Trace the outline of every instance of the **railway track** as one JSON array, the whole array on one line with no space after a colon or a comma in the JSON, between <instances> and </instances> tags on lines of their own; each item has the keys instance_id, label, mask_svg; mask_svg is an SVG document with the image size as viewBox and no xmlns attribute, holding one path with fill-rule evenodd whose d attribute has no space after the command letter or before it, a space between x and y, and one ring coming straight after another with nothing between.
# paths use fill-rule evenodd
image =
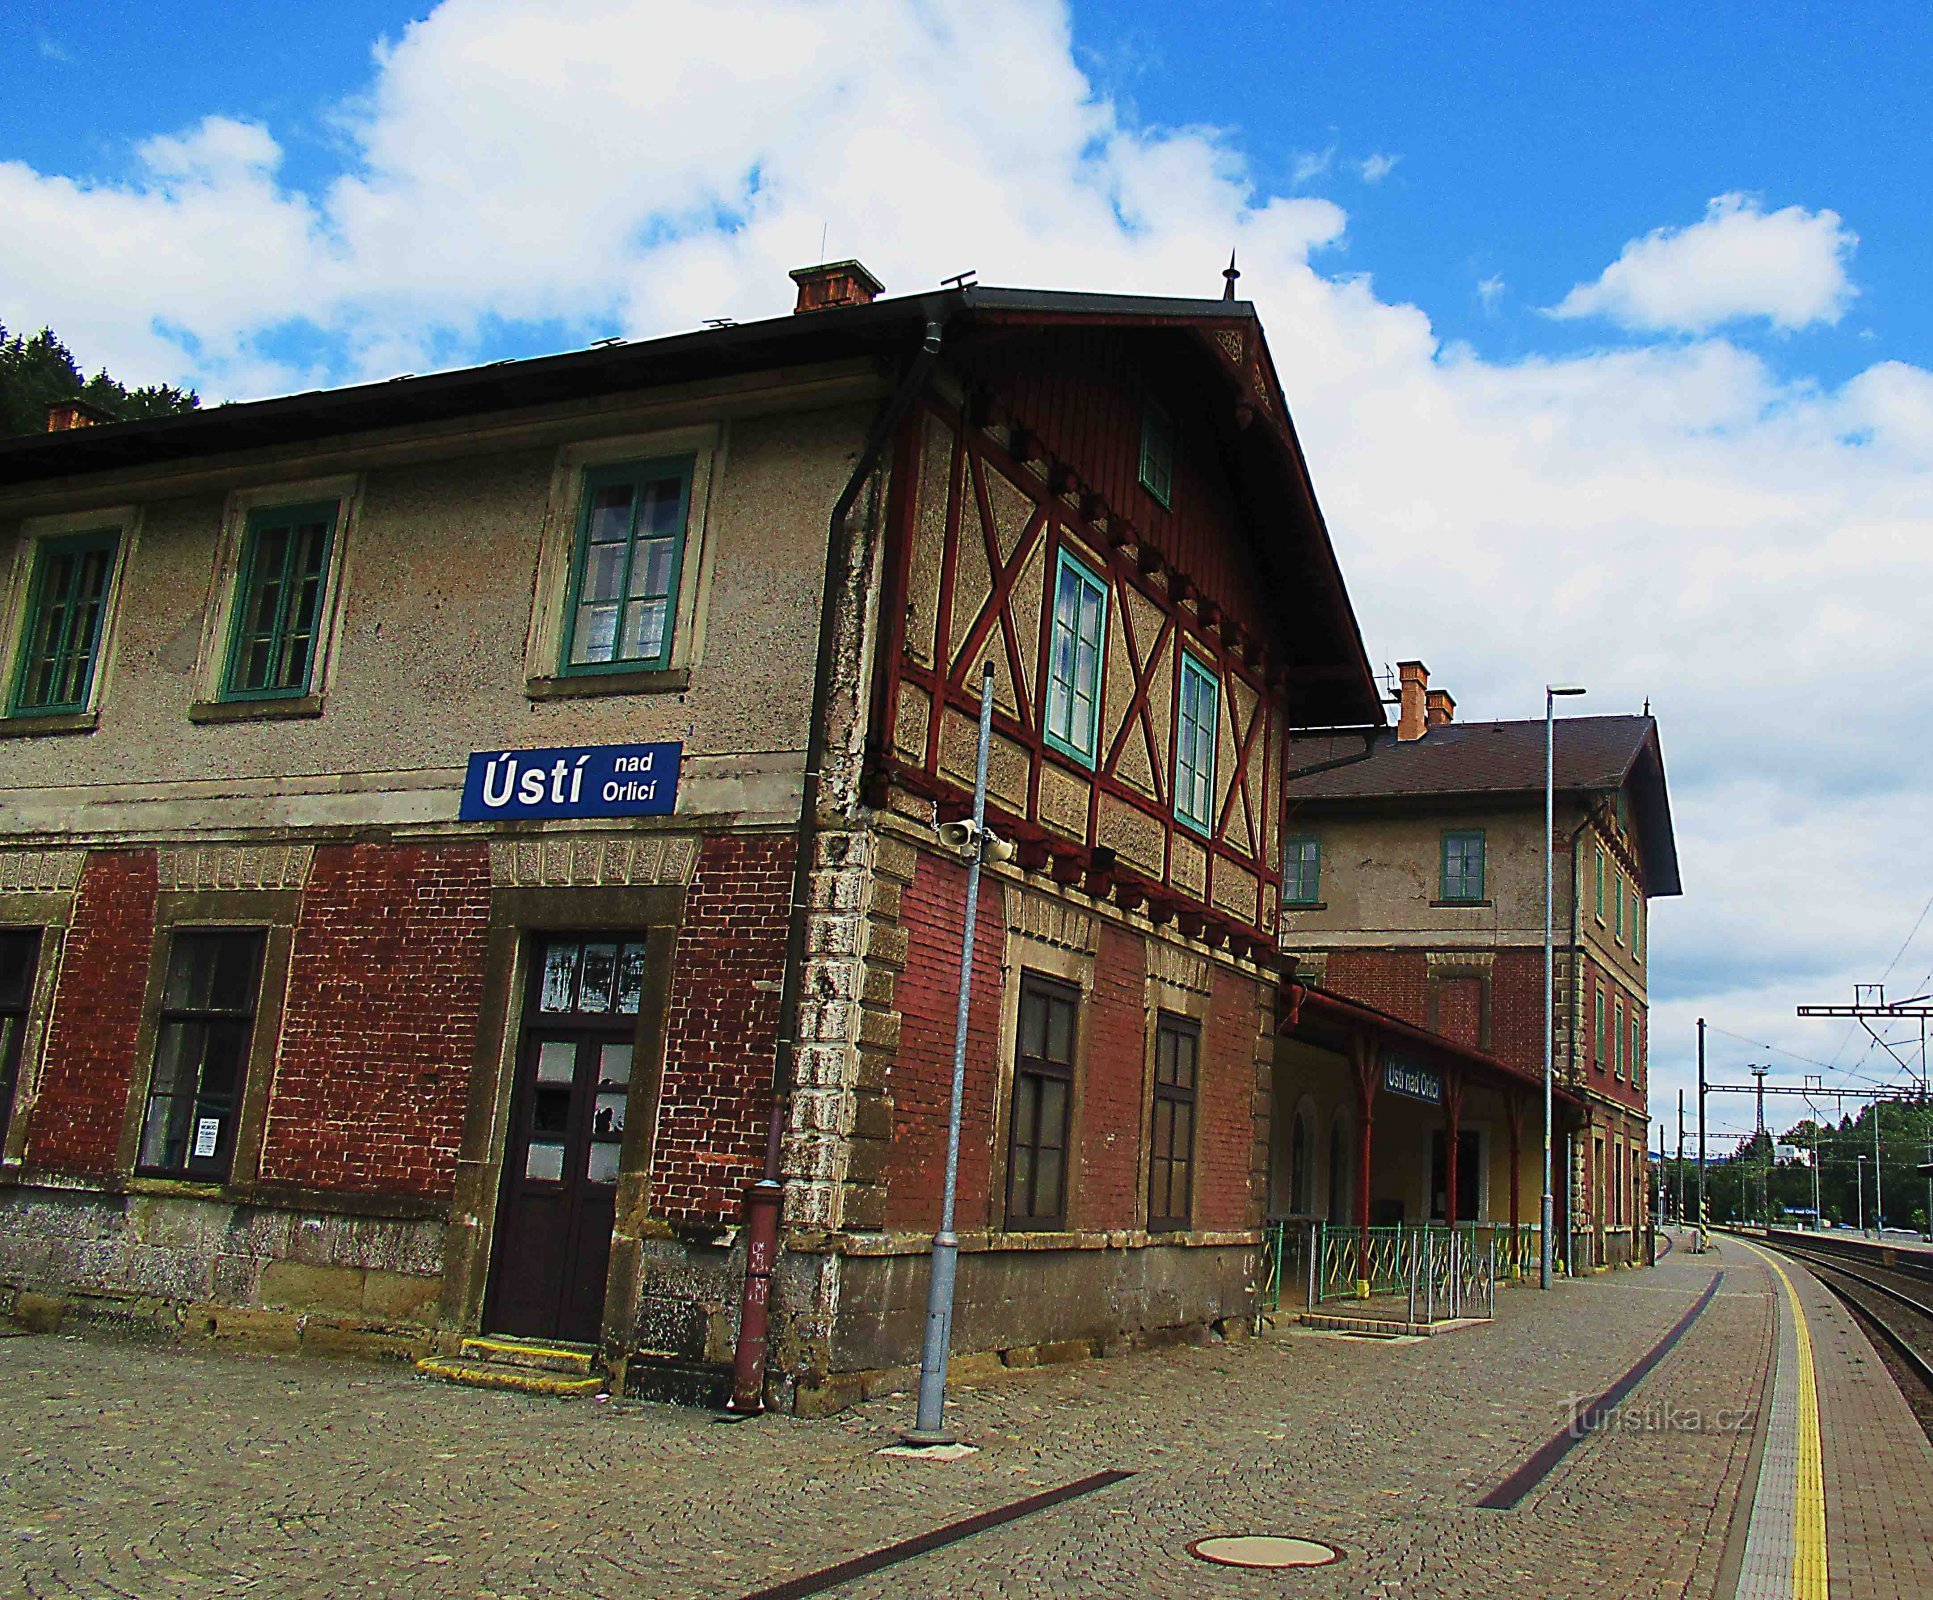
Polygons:
<instances>
[{"instance_id":1,"label":"railway track","mask_svg":"<svg viewBox=\"0 0 1933 1600\"><path fill-rule=\"evenodd\" d=\"M1789 1238L1775 1235L1758 1239L1765 1247L1804 1264L1825 1288L1842 1301L1865 1326L1877 1333L1897 1359L1892 1365L1922 1426L1933 1436L1933 1261L1905 1260L1886 1266L1858 1256L1856 1264L1841 1253L1794 1243ZM1911 1390L1908 1379L1917 1380L1918 1392Z\"/></svg>"}]
</instances>

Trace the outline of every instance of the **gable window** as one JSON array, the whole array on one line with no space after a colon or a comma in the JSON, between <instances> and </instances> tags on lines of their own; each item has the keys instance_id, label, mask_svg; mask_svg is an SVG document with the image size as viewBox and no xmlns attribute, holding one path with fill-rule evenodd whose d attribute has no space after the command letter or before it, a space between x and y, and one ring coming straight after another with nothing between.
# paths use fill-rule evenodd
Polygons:
<instances>
[{"instance_id":1,"label":"gable window","mask_svg":"<svg viewBox=\"0 0 1933 1600\"><path fill-rule=\"evenodd\" d=\"M10 1118L39 951L41 937L38 931L11 931L0 934L0 1144L4 1140Z\"/></svg>"},{"instance_id":2,"label":"gable window","mask_svg":"<svg viewBox=\"0 0 1933 1600\"><path fill-rule=\"evenodd\" d=\"M1216 744L1219 710L1219 687L1211 667L1185 650L1180 657L1179 711L1175 751L1174 808L1177 819L1203 834L1211 832Z\"/></svg>"},{"instance_id":3,"label":"gable window","mask_svg":"<svg viewBox=\"0 0 1933 1600\"><path fill-rule=\"evenodd\" d=\"M1199 1025L1192 1020L1164 1013L1158 1019L1150 1144L1148 1227L1151 1231L1185 1230L1191 1218L1192 1184L1192 1155L1199 1054Z\"/></svg>"},{"instance_id":4,"label":"gable window","mask_svg":"<svg viewBox=\"0 0 1933 1600\"><path fill-rule=\"evenodd\" d=\"M1309 906L1318 904L1320 896L1320 842L1315 835L1289 837L1285 843L1283 878L1283 893L1285 904Z\"/></svg>"},{"instance_id":5,"label":"gable window","mask_svg":"<svg viewBox=\"0 0 1933 1600\"><path fill-rule=\"evenodd\" d=\"M1165 509L1171 505L1175 441L1172 421L1160 407L1150 400L1143 408L1139 470L1139 482Z\"/></svg>"},{"instance_id":6,"label":"gable window","mask_svg":"<svg viewBox=\"0 0 1933 1600\"><path fill-rule=\"evenodd\" d=\"M1095 763L1107 595L1102 579L1064 549L1059 552L1049 651L1045 738L1051 746L1091 767Z\"/></svg>"},{"instance_id":7,"label":"gable window","mask_svg":"<svg viewBox=\"0 0 1933 1600\"><path fill-rule=\"evenodd\" d=\"M175 932L171 940L138 1159L139 1170L225 1181L230 1168L253 1028L263 953L263 935L258 930L199 930Z\"/></svg>"},{"instance_id":8,"label":"gable window","mask_svg":"<svg viewBox=\"0 0 1933 1600\"><path fill-rule=\"evenodd\" d=\"M562 670L567 673L662 669L670 663L690 511L693 457L679 457L590 468L584 474L578 530L571 566Z\"/></svg>"},{"instance_id":9,"label":"gable window","mask_svg":"<svg viewBox=\"0 0 1933 1600\"><path fill-rule=\"evenodd\" d=\"M311 690L323 621L331 554L341 503L332 500L299 505L257 508L248 513L242 545L232 629L220 696L226 700L306 696Z\"/></svg>"},{"instance_id":10,"label":"gable window","mask_svg":"<svg viewBox=\"0 0 1933 1600\"><path fill-rule=\"evenodd\" d=\"M1445 831L1442 837L1441 899L1446 902L1481 902L1484 897L1485 833L1481 830Z\"/></svg>"},{"instance_id":11,"label":"gable window","mask_svg":"<svg viewBox=\"0 0 1933 1600\"><path fill-rule=\"evenodd\" d=\"M99 662L119 541L117 529L44 539L35 548L18 666L8 703L13 715L43 715L86 711Z\"/></svg>"},{"instance_id":12,"label":"gable window","mask_svg":"<svg viewBox=\"0 0 1933 1600\"><path fill-rule=\"evenodd\" d=\"M1022 977L1009 1137L1007 1222L1013 1228L1059 1227L1065 1220L1065 1191L1079 990L1027 971Z\"/></svg>"}]
</instances>

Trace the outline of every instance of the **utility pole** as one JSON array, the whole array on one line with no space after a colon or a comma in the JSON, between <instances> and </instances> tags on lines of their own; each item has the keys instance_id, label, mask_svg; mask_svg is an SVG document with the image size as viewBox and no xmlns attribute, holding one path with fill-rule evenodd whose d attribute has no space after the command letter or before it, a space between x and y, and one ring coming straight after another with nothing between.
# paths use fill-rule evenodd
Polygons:
<instances>
[{"instance_id":1,"label":"utility pole","mask_svg":"<svg viewBox=\"0 0 1933 1600\"><path fill-rule=\"evenodd\" d=\"M1819 1125L1818 1114L1808 1095L1807 1102L1812 1138L1812 1182L1814 1205L1814 1230L1823 1230L1819 1144ZM1823 1076L1807 1074L1805 1080L1808 1090L1816 1084L1823 1088Z\"/></svg>"},{"instance_id":2,"label":"utility pole","mask_svg":"<svg viewBox=\"0 0 1933 1600\"><path fill-rule=\"evenodd\" d=\"M1876 1237L1883 1240L1884 1229L1883 1202L1883 1185L1881 1167L1880 1119L1883 1102L1875 1101L1872 1106L1873 1118L1873 1162L1875 1177L1874 1220Z\"/></svg>"},{"instance_id":3,"label":"utility pole","mask_svg":"<svg viewBox=\"0 0 1933 1600\"><path fill-rule=\"evenodd\" d=\"M1697 1038L1698 1095L1697 1134L1698 1181L1697 1186L1698 1213L1694 1237L1694 1250L1701 1253L1706 1247L1706 1232L1708 1221L1706 1186L1706 1094L1706 1021L1702 1017L1698 1019Z\"/></svg>"},{"instance_id":4,"label":"utility pole","mask_svg":"<svg viewBox=\"0 0 1933 1600\"><path fill-rule=\"evenodd\" d=\"M1681 1229L1684 1223L1685 1187L1684 1165L1685 1161L1685 1097L1682 1087L1678 1092L1676 1198L1676 1222ZM1932 1179L1929 1187L1933 1187Z\"/></svg>"},{"instance_id":5,"label":"utility pole","mask_svg":"<svg viewBox=\"0 0 1933 1600\"><path fill-rule=\"evenodd\" d=\"M1753 1143L1754 1158L1763 1157L1764 1165L1761 1171L1759 1220L1762 1225L1769 1220L1769 1207L1767 1200L1769 1181L1770 1154L1765 1144L1766 1134L1764 1111L1764 1081L1771 1068L1761 1065L1747 1067L1756 1080L1756 1125Z\"/></svg>"}]
</instances>

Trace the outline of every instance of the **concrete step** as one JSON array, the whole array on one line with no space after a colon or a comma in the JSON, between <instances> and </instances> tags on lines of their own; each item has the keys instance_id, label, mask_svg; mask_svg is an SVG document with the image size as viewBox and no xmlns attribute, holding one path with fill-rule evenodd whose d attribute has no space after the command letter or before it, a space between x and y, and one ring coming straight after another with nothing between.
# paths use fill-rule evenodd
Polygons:
<instances>
[{"instance_id":1,"label":"concrete step","mask_svg":"<svg viewBox=\"0 0 1933 1600\"><path fill-rule=\"evenodd\" d=\"M1472 1317L1439 1319L1434 1322L1306 1311L1299 1319L1302 1325L1318 1329L1372 1337L1426 1337L1484 1323L1490 1319Z\"/></svg>"},{"instance_id":2,"label":"concrete step","mask_svg":"<svg viewBox=\"0 0 1933 1600\"><path fill-rule=\"evenodd\" d=\"M662 1355L632 1355L625 1365L625 1394L634 1398L721 1411L732 1394L732 1374L730 1366Z\"/></svg>"},{"instance_id":3,"label":"concrete step","mask_svg":"<svg viewBox=\"0 0 1933 1600\"><path fill-rule=\"evenodd\" d=\"M463 1359L580 1376L592 1374L596 1351L593 1345L500 1336L486 1336L462 1339L459 1352Z\"/></svg>"},{"instance_id":4,"label":"concrete step","mask_svg":"<svg viewBox=\"0 0 1933 1600\"><path fill-rule=\"evenodd\" d=\"M432 1356L416 1363L417 1371L439 1380L469 1386L553 1397L593 1396L603 1390L606 1381L597 1374L573 1375L491 1361Z\"/></svg>"}]
</instances>

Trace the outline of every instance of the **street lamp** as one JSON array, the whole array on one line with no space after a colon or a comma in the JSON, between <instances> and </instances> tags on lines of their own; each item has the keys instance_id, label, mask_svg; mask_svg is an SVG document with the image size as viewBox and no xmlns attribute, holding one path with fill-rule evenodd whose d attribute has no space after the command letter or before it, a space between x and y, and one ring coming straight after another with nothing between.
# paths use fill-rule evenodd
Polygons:
<instances>
[{"instance_id":1,"label":"street lamp","mask_svg":"<svg viewBox=\"0 0 1933 1600\"><path fill-rule=\"evenodd\" d=\"M1554 985L1553 911L1554 885L1554 698L1583 695L1586 689L1575 685L1546 685L1546 727L1544 953L1543 1041L1544 1045L1543 1102L1543 1173L1540 1242L1540 1287L1547 1290L1552 1286L1554 1213L1552 1171L1553 1123Z\"/></svg>"}]
</instances>

